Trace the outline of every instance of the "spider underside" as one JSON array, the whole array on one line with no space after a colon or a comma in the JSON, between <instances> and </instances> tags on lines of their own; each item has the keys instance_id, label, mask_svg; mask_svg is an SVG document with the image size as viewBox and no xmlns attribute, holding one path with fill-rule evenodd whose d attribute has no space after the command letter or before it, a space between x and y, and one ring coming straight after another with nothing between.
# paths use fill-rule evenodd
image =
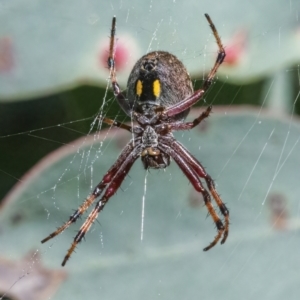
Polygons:
<instances>
[{"instance_id":1,"label":"spider underside","mask_svg":"<svg viewBox=\"0 0 300 300\"><path fill-rule=\"evenodd\" d=\"M157 169L166 168L170 163L170 157L174 160L197 192L201 193L209 214L212 218L217 228L217 234L212 242L202 250L207 251L216 245L221 238L221 245L227 240L229 229L229 211L221 199L215 188L214 182L197 159L180 143L174 138L172 131L192 129L209 116L212 109L211 105L198 117L191 122L184 122L191 106L201 99L211 84L219 67L225 58L225 51L217 31L209 16L205 14L219 48L217 58L213 67L206 78L201 89L194 91L191 80L183 64L173 55L167 52L161 51L150 52L138 60L131 73L128 80L126 97L121 91L117 82L114 56L115 44L116 18L113 18L111 31L108 64L113 92L121 108L138 124L131 126L103 117L103 122L126 130L132 133L133 137L122 151L116 161L104 176L94 190L70 217L69 220L42 241L43 243L59 234L77 220L91 205L96 199L102 195L76 235L62 263L63 267L79 243L85 235L108 201L117 191L136 160L140 157L145 169L152 168ZM220 219L211 202L211 195L225 220ZM209 192L202 186L201 177L205 180Z\"/></svg>"}]
</instances>

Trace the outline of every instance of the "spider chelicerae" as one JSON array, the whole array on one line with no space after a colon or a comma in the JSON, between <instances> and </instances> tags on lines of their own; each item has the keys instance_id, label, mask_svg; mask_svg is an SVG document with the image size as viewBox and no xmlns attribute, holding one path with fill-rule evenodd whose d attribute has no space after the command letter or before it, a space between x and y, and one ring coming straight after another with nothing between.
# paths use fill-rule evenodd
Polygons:
<instances>
[{"instance_id":1,"label":"spider chelicerae","mask_svg":"<svg viewBox=\"0 0 300 300\"><path fill-rule=\"evenodd\" d=\"M189 123L184 121L189 112L191 106L201 99L211 84L219 67L225 58L225 51L218 33L209 15L205 14L219 48L217 58L213 67L206 78L201 89L194 91L190 77L184 65L172 54L162 51L151 52L140 58L136 63L128 79L126 97L121 91L116 76L116 72L114 56L115 44L116 17L113 17L111 31L108 61L111 82L114 94L120 106L128 116L130 116L137 125L131 126L103 117L103 122L126 130L132 133L133 137L122 151L116 161L104 176L94 190L62 226L41 241L43 243L61 233L79 218L91 205L96 199L102 195L76 235L62 263L63 267L80 241L81 241L108 201L117 191L136 160L140 157L145 168L162 169L168 167L172 158L183 172L196 191L202 194L207 209L217 228L217 234L212 242L202 250L207 251L216 245L221 238L221 245L227 240L229 229L229 211L221 199L215 188L214 182L199 161L180 143L174 138L172 131L192 129L209 116L212 109L211 105L195 119ZM220 219L211 202L211 195L216 203L224 219ZM201 177L205 180L209 193L201 181Z\"/></svg>"}]
</instances>

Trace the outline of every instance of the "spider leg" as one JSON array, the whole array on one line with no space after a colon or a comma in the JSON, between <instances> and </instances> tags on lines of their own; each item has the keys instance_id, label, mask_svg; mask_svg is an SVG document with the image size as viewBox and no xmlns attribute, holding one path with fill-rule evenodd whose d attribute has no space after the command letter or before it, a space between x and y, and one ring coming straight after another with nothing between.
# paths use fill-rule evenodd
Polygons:
<instances>
[{"instance_id":1,"label":"spider leg","mask_svg":"<svg viewBox=\"0 0 300 300\"><path fill-rule=\"evenodd\" d=\"M225 228L222 222L214 208L211 202L211 198L207 190L203 186L200 179L198 174L195 170L189 163L188 157L181 154L183 153L178 153L173 147L174 142L168 145L162 142L158 144L158 148L167 154L171 156L188 179L196 190L202 194L204 201L208 211L214 222L217 228L218 232L213 241L206 247L202 250L206 251L210 249L216 245L224 233ZM222 241L225 239L223 237Z\"/></svg>"},{"instance_id":2,"label":"spider leg","mask_svg":"<svg viewBox=\"0 0 300 300\"><path fill-rule=\"evenodd\" d=\"M163 110L162 115L165 116L170 117L178 114L184 111L192 106L202 98L205 92L204 88L196 91L190 96L181 101L180 101L173 105L168 107Z\"/></svg>"},{"instance_id":3,"label":"spider leg","mask_svg":"<svg viewBox=\"0 0 300 300\"><path fill-rule=\"evenodd\" d=\"M224 60L226 55L225 50L223 46L219 35L216 28L208 14L204 14L211 28L219 49L217 57L215 63L213 67L206 78L202 86L202 88L196 91L190 96L183 100L165 109L162 114L169 117L176 115L184 111L192 106L201 99L211 84L215 76L218 69Z\"/></svg>"},{"instance_id":4,"label":"spider leg","mask_svg":"<svg viewBox=\"0 0 300 300\"><path fill-rule=\"evenodd\" d=\"M128 154L118 166L117 172L112 176L108 185L101 199L97 201L96 205L87 218L74 238L73 242L66 255L61 265L64 266L68 260L75 249L78 243L80 243L96 219L97 219L98 215L103 209L105 205L112 196L116 193L124 179L128 173L133 164L140 155L140 152L136 146L129 155Z\"/></svg>"},{"instance_id":5,"label":"spider leg","mask_svg":"<svg viewBox=\"0 0 300 300\"><path fill-rule=\"evenodd\" d=\"M211 84L216 73L218 69L223 62L225 58L226 55L225 50L222 44L221 39L216 28L208 14L205 14L205 16L212 30L213 34L215 38L219 49L218 51L218 55L214 65L203 84L203 89L206 91Z\"/></svg>"},{"instance_id":6,"label":"spider leg","mask_svg":"<svg viewBox=\"0 0 300 300\"><path fill-rule=\"evenodd\" d=\"M103 119L102 117L102 121L107 124L110 125L124 129L130 132L132 132L132 127L123 123L104 117Z\"/></svg>"},{"instance_id":7,"label":"spider leg","mask_svg":"<svg viewBox=\"0 0 300 300\"><path fill-rule=\"evenodd\" d=\"M132 110L131 109L125 96L121 91L119 85L117 81L116 74L115 61L114 57L115 45L116 22L116 17L113 17L111 31L109 49L109 55L107 61L108 67L110 71L110 78L113 90L113 92L119 104L123 110L127 113L128 113Z\"/></svg>"},{"instance_id":8,"label":"spider leg","mask_svg":"<svg viewBox=\"0 0 300 300\"><path fill-rule=\"evenodd\" d=\"M229 211L219 195L216 190L214 182L210 175L206 172L204 168L198 160L182 145L177 141L176 140L172 143L172 147L176 153L182 157L193 169L198 175L200 177L205 179L207 185L210 192L219 208L222 215L224 216L225 224L224 232L223 237L221 241L221 244L225 243L226 240L228 236L229 230ZM212 247L208 247L207 251L209 249Z\"/></svg>"},{"instance_id":9,"label":"spider leg","mask_svg":"<svg viewBox=\"0 0 300 300\"><path fill-rule=\"evenodd\" d=\"M200 124L203 120L209 116L212 109L212 106L208 106L206 110L204 111L196 118L191 122L177 122L171 123L169 124L169 128L172 130L188 130L193 128Z\"/></svg>"},{"instance_id":10,"label":"spider leg","mask_svg":"<svg viewBox=\"0 0 300 300\"><path fill-rule=\"evenodd\" d=\"M102 180L96 187L92 193L78 208L70 217L68 221L66 222L55 231L41 241L42 244L53 238L62 232L67 228L73 223L75 223L78 218L87 210L97 197L99 197L106 186L110 183L117 172L119 168L130 154L132 151L133 147L130 142L123 150L115 163L104 176Z\"/></svg>"}]
</instances>

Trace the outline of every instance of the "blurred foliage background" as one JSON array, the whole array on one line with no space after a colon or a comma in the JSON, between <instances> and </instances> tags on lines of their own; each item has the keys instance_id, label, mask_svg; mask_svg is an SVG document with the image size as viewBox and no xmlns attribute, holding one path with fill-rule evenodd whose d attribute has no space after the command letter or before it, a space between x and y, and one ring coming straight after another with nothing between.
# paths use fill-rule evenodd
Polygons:
<instances>
[{"instance_id":1,"label":"blurred foliage background","mask_svg":"<svg viewBox=\"0 0 300 300\"><path fill-rule=\"evenodd\" d=\"M90 129L90 124L99 110L106 90L103 88L88 86L83 86L46 97L31 99L27 101L15 102L0 102L0 126L1 148L0 163L1 167L0 176L1 183L0 188L0 198L2 199L9 190L22 176L29 169L45 155L61 146L87 134ZM262 100L265 95L265 86L268 81L268 77L251 84L237 85L217 81L211 89L207 98L207 103L213 103L214 106L219 105L252 105L260 107ZM292 91L293 98L295 98L299 90L297 66L289 66L296 71L290 73L290 87ZM112 101L108 114L111 118L120 114L120 119L129 121L119 107L116 101ZM300 106L298 101L295 108L295 113L300 114ZM202 81L195 81L195 88L200 87ZM110 91L107 97L110 99L114 97ZM203 106L202 102L196 106ZM59 124L65 124L60 127Z\"/></svg>"},{"instance_id":2,"label":"blurred foliage background","mask_svg":"<svg viewBox=\"0 0 300 300\"><path fill-rule=\"evenodd\" d=\"M1 169L0 176L1 180L0 191L0 198L3 198L6 193L18 180L28 170L45 155L59 147L87 134L90 129L90 124L98 111L106 90L97 87L83 86L51 96L19 102L7 103L0 103L0 122L1 150L0 161ZM217 82L211 91L207 100L209 104L214 98L214 105L222 105L231 104L232 99L232 95L238 93L238 95L234 101L234 105L243 104L260 105L259 100L261 97L263 82L259 82L254 84L241 86L228 84ZM113 101L109 109L109 116L113 117L121 114L121 120L125 117L123 112L121 112L117 102ZM114 97L110 92L108 98ZM204 104L200 103L197 105L201 106ZM60 127L59 124L66 124ZM198 82L196 86L200 86ZM221 89L221 93L217 92Z\"/></svg>"},{"instance_id":3,"label":"blurred foliage background","mask_svg":"<svg viewBox=\"0 0 300 300\"><path fill-rule=\"evenodd\" d=\"M120 109L110 90L106 63L111 17L117 15L117 46L115 54L119 84L126 89L126 80L135 61L150 50L167 50L181 59L193 78L194 88L198 89L215 60L217 48L204 14L208 12L217 28L227 52L226 61L219 70L216 80L205 97L197 106L225 106L224 115L215 117L220 133L213 125L206 134L201 132L204 142L207 137L211 147L202 152L211 166L225 166L234 148L247 136L246 142L218 180L226 186L222 191L231 201L232 222L235 226L229 243L222 254L216 251L208 254L212 259L197 255L201 249L197 225L190 223L191 215L184 198L182 207L172 202L162 201L166 211L157 209L153 203L147 207L147 214L154 212L146 230L151 230L150 224L157 225L156 211L163 213L161 226L179 226L175 231L164 231L167 237L174 238L169 248L174 250L182 241L175 236L181 229L183 238L189 236L192 242L196 235L195 261L188 260L201 278L203 270L214 271L227 265L220 277L223 289L212 288L216 293L231 292L223 278L230 278L231 290L243 286L238 283L234 288L235 278L247 286L256 280L250 295L241 288L241 293L250 299L261 288L266 295L279 289L278 281L283 285L283 295L291 284L296 291L299 285L297 276L287 277L281 282L282 272L286 267L292 273L298 271L297 258L289 242L297 243L298 194L297 185L297 152L291 142L298 143L298 125L291 120L282 123L282 115L300 115L299 94L300 30L299 21L300 1L260 0L228 0L224 2L217 0L168 0L164 1L114 0L109 1L93 0L62 0L58 3L51 0L0 0L0 201L28 170L47 154L63 145L71 145L77 139L94 133L96 128L91 125L100 111L109 117L124 121L130 121ZM31 184L16 192L2 217L4 221L1 228L2 247L12 258L19 251L22 256L25 249L38 249L39 237L68 216L75 199L87 194L93 179L70 182L76 186L64 189L69 182L65 177L61 187L52 194L52 189L60 179L63 166L60 162L43 171L46 176L37 180L30 172L27 182ZM69 281L69 287L59 291L69 296L69 289L76 293L74 287L98 294L97 289L85 288L81 284L95 284L92 280L83 281L83 270L94 278L89 266L99 278L104 277L114 284L109 276L100 271L107 258L106 253L121 251L131 269L132 253L145 255L137 233L132 235L135 244L131 242L128 232L139 230L140 214L130 192L115 197L129 197L124 228L127 232L123 234L108 223L103 235L115 239L116 244L104 250L103 261L99 260L99 242L91 244L95 251L88 264L81 258L81 264L70 264L78 278L79 285ZM284 195L289 202L283 206L292 212L284 238L275 232L277 219L271 224L263 209L265 189L271 188L276 176L281 175L271 193L267 189L267 195L276 200ZM263 108L273 116L269 120L264 113L257 122L254 115L248 116L240 111L234 116L229 113L237 106ZM178 192L170 186L174 182L181 194L190 188L182 178L182 174L176 171L166 191ZM54 255L59 260L63 252L50 245L51 255L43 255L51 266ZM122 209L113 207L100 217L113 220ZM145 275L155 278L146 268L144 276L136 275L131 283L139 279L152 290ZM143 170L132 175L139 188L143 189ZM152 238L165 240L163 234L154 227ZM119 233L129 245L127 250L118 245ZM13 284L27 268L22 265L12 279ZM111 161L99 159L91 165L96 166L110 165ZM196 152L200 145L192 140L188 147ZM177 271L188 267L178 267L171 254L171 264ZM183 217L174 220L173 212L180 213L183 209ZM30 267L36 263L35 254L30 254ZM14 213L27 210L29 218L22 218L22 214ZM244 261L248 262L245 277L239 276L244 270ZM256 162L262 152L265 156L256 168ZM149 198L166 198L151 192ZM147 242L151 247L155 244L148 234ZM263 152L265 145L270 142L269 152ZM67 156L66 164L70 170L71 159ZM160 179L153 176L149 186ZM251 124L258 124L261 120L266 121L252 129ZM237 126L240 135L231 134ZM116 156L116 152L108 150L107 155ZM204 229L200 237L211 234ZM281 157L283 150L293 152ZM293 138L285 145L291 131ZM70 178L76 178L79 166L74 173ZM112 264L113 272L122 275ZM193 215L198 222L198 210ZM9 213L11 209L15 218L10 218ZM72 230L63 234L73 236ZM250 179L253 170L258 174ZM251 239L253 232L256 238L255 243ZM216 130L220 142L216 144ZM251 262L254 252L256 263ZM128 222L135 217L136 223ZM112 204L117 206L121 203L116 201ZM166 278L173 273L168 270ZM221 146L226 144L228 152ZM252 131L247 137L249 127ZM232 268L229 274L227 267ZM127 278L129 273L124 269Z\"/></svg>"},{"instance_id":4,"label":"blurred foliage background","mask_svg":"<svg viewBox=\"0 0 300 300\"><path fill-rule=\"evenodd\" d=\"M189 1L189 7L185 6L185 1L168 1L158 4L151 1L145 1L142 7L138 1L112 1L106 4L93 0L85 2L64 0L58 5L50 1L21 1L8 2L0 0L0 144L0 200L23 174L41 158L56 148L88 133L91 122L101 107L104 98L112 100L103 109L110 118L119 115L122 121L126 119L114 100L111 91L105 97L108 73L103 64L99 66L99 55L105 54L102 43L107 46L111 16L117 15L119 48L125 47L132 55L128 56L125 67L120 65L118 75L123 88L133 63L140 56L151 49L164 49L178 55L183 61L194 78L195 89L200 87L204 75L212 64L216 53L213 37L203 15L206 12L210 14L219 31L228 54L227 66L220 68L220 80L215 83L207 96L207 102L216 105L239 105L243 104L261 106L272 81L273 85L270 98L280 97L282 112L291 112L293 102L299 90L298 61L300 61L299 24L296 14L299 8L299 3L295 2L288 4L281 1L254 1L250 4L246 1L230 1L222 4L218 1ZM284 79L279 81L275 79L280 73L284 73ZM297 101L294 113L300 114L300 108ZM268 101L264 105L272 106Z\"/></svg>"}]
</instances>

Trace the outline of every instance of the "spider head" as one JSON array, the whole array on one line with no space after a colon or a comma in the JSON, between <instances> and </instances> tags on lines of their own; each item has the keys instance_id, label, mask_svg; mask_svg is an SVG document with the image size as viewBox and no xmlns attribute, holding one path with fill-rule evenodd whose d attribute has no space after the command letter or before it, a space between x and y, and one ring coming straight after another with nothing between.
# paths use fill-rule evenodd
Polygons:
<instances>
[{"instance_id":1,"label":"spider head","mask_svg":"<svg viewBox=\"0 0 300 300\"><path fill-rule=\"evenodd\" d=\"M170 157L166 154L162 152L161 152L156 148L152 147L148 147L143 150L141 154L141 159L143 163L145 169L153 168L154 169L162 169L167 167L170 163Z\"/></svg>"}]
</instances>

